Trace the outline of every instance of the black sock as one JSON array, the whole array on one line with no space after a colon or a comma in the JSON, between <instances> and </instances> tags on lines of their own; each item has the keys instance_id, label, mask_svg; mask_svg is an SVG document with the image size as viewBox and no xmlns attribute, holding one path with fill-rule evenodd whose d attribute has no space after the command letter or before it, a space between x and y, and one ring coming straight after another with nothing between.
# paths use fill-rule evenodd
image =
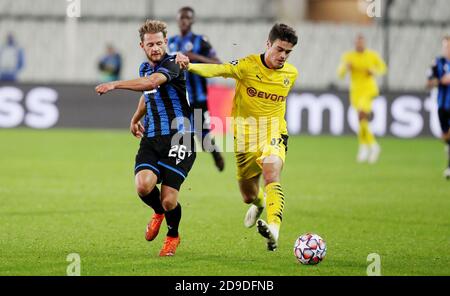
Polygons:
<instances>
[{"instance_id":1,"label":"black sock","mask_svg":"<svg viewBox=\"0 0 450 296\"><path fill-rule=\"evenodd\" d=\"M157 214L163 214L164 212L164 210L161 203L160 196L160 192L158 188L158 187L155 186L153 190L147 195L143 197L140 196L141 200L147 205L151 207L155 212Z\"/></svg>"},{"instance_id":2,"label":"black sock","mask_svg":"<svg viewBox=\"0 0 450 296\"><path fill-rule=\"evenodd\" d=\"M165 213L166 223L167 221L168 231L167 236L172 237L178 237L178 229L181 218L181 205L178 203L176 207L173 209Z\"/></svg>"},{"instance_id":3,"label":"black sock","mask_svg":"<svg viewBox=\"0 0 450 296\"><path fill-rule=\"evenodd\" d=\"M450 141L448 141L447 144L448 144L447 149L448 147L448 168L450 168Z\"/></svg>"},{"instance_id":4,"label":"black sock","mask_svg":"<svg viewBox=\"0 0 450 296\"><path fill-rule=\"evenodd\" d=\"M203 151L208 152L214 152L218 151L218 148L215 143L215 139L211 134L210 132L206 133L202 133L202 147Z\"/></svg>"}]
</instances>

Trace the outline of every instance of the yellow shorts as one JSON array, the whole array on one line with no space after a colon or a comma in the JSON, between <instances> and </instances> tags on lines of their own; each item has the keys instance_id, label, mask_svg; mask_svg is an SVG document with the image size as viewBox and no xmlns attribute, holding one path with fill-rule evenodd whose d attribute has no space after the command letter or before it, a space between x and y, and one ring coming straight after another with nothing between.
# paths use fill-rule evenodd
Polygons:
<instances>
[{"instance_id":1,"label":"yellow shorts","mask_svg":"<svg viewBox=\"0 0 450 296\"><path fill-rule=\"evenodd\" d=\"M372 105L373 101L376 96L377 95L372 95L368 94L364 95L360 94L351 94L350 97L350 101L353 108L358 111L361 111L365 113L371 113L372 111Z\"/></svg>"},{"instance_id":2,"label":"yellow shorts","mask_svg":"<svg viewBox=\"0 0 450 296\"><path fill-rule=\"evenodd\" d=\"M281 135L281 137L273 139L255 152L235 152L237 168L237 180L247 180L260 175L262 172L262 166L263 162L266 157L274 155L280 157L284 164L286 155L288 142L288 135Z\"/></svg>"}]
</instances>

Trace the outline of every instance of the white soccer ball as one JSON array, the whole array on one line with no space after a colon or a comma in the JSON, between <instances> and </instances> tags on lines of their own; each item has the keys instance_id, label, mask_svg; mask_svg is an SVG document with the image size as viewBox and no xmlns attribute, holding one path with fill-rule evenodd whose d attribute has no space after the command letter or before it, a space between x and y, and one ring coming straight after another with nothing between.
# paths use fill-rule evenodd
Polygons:
<instances>
[{"instance_id":1,"label":"white soccer ball","mask_svg":"<svg viewBox=\"0 0 450 296\"><path fill-rule=\"evenodd\" d=\"M319 235L310 233L308 233L301 236L295 241L294 248L294 254L298 260L301 264L310 265L315 265L319 263L323 260L326 255L327 248L326 243Z\"/></svg>"}]
</instances>

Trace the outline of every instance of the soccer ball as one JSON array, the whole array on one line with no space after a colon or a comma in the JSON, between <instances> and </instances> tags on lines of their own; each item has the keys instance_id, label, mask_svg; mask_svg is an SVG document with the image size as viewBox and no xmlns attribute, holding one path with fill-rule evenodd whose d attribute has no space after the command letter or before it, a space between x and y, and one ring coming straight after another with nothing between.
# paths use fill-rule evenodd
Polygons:
<instances>
[{"instance_id":1,"label":"soccer ball","mask_svg":"<svg viewBox=\"0 0 450 296\"><path fill-rule=\"evenodd\" d=\"M321 262L324 258L326 254L327 247L326 246L326 242L317 234L308 233L301 236L295 241L294 248L294 254L298 260L301 264L310 265L315 265Z\"/></svg>"}]
</instances>

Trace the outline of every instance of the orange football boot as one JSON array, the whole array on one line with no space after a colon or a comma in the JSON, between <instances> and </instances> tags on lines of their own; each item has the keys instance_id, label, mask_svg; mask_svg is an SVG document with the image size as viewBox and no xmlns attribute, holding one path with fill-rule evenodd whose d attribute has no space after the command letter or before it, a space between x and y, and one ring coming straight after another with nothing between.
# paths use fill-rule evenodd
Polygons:
<instances>
[{"instance_id":1,"label":"orange football boot","mask_svg":"<svg viewBox=\"0 0 450 296\"><path fill-rule=\"evenodd\" d=\"M145 238L147 241L151 241L155 239L159 232L159 230L163 220L164 220L164 214L155 214L157 213L153 214L151 221L148 223L145 234Z\"/></svg>"},{"instance_id":2,"label":"orange football boot","mask_svg":"<svg viewBox=\"0 0 450 296\"><path fill-rule=\"evenodd\" d=\"M164 243L163 247L160 252L159 256L172 256L175 254L177 247L180 243L180 237L171 237L167 236Z\"/></svg>"}]
</instances>

